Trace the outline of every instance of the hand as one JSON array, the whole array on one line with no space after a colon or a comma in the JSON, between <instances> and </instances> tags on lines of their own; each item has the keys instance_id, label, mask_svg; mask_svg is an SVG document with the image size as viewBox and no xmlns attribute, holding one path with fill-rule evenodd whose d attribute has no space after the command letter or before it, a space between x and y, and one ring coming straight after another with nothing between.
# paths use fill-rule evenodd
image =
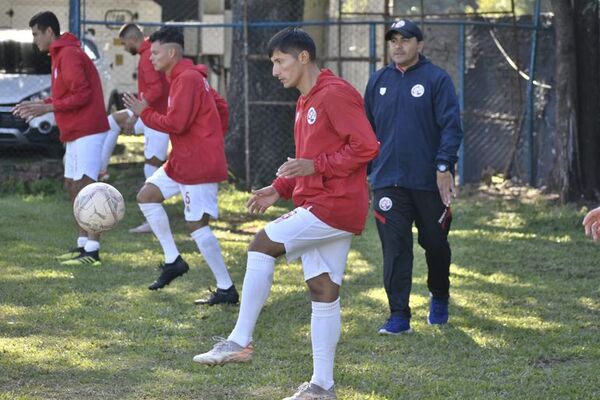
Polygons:
<instances>
[{"instance_id":1,"label":"hand","mask_svg":"<svg viewBox=\"0 0 600 400\"><path fill-rule=\"evenodd\" d=\"M457 195L457 191L455 187L453 175L449 172L441 172L437 171L437 184L442 201L446 206L450 206L453 196L455 199Z\"/></svg>"},{"instance_id":2,"label":"hand","mask_svg":"<svg viewBox=\"0 0 600 400\"><path fill-rule=\"evenodd\" d=\"M25 101L18 104L13 108L12 112L14 115L24 119L29 122L33 118L40 116L53 111L53 107L51 103L45 104L42 99L37 101Z\"/></svg>"},{"instance_id":3,"label":"hand","mask_svg":"<svg viewBox=\"0 0 600 400\"><path fill-rule=\"evenodd\" d=\"M141 114L148 105L143 93L140 94L141 100L137 98L137 97L130 93L125 93L123 96L124 103L126 107L130 110L137 116L141 115Z\"/></svg>"},{"instance_id":4,"label":"hand","mask_svg":"<svg viewBox=\"0 0 600 400\"><path fill-rule=\"evenodd\" d=\"M276 173L277 177L291 178L301 176L306 176L314 174L315 170L314 161L307 159L296 159L288 157L286 162L280 166Z\"/></svg>"},{"instance_id":5,"label":"hand","mask_svg":"<svg viewBox=\"0 0 600 400\"><path fill-rule=\"evenodd\" d=\"M590 237L595 241L600 240L600 207L597 208L587 213L583 220L582 224L584 225L585 229L585 234Z\"/></svg>"},{"instance_id":6,"label":"hand","mask_svg":"<svg viewBox=\"0 0 600 400\"><path fill-rule=\"evenodd\" d=\"M268 186L261 189L252 191L252 194L246 205L250 213L263 213L278 200L280 196L276 189L272 186Z\"/></svg>"},{"instance_id":7,"label":"hand","mask_svg":"<svg viewBox=\"0 0 600 400\"><path fill-rule=\"evenodd\" d=\"M125 133L129 134L133 134L134 132L134 128L138 118L134 113L134 115L128 118L124 123L122 129Z\"/></svg>"}]
</instances>

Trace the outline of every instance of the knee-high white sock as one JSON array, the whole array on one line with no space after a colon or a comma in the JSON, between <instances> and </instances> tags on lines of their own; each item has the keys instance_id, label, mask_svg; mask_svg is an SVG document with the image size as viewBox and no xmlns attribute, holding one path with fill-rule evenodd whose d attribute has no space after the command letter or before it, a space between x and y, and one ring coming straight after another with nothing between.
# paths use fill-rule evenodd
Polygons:
<instances>
[{"instance_id":1,"label":"knee-high white sock","mask_svg":"<svg viewBox=\"0 0 600 400\"><path fill-rule=\"evenodd\" d=\"M146 179L150 177L158 168L156 166L145 163L144 166L144 174Z\"/></svg>"},{"instance_id":2,"label":"knee-high white sock","mask_svg":"<svg viewBox=\"0 0 600 400\"><path fill-rule=\"evenodd\" d=\"M161 203L140 203L139 207L145 217L157 239L160 243L164 253L165 263L172 263L179 256L179 252L177 248L171 231L167 214Z\"/></svg>"},{"instance_id":3,"label":"knee-high white sock","mask_svg":"<svg viewBox=\"0 0 600 400\"><path fill-rule=\"evenodd\" d=\"M87 240L84 246L84 251L89 252L91 252L96 251L100 249L100 242L95 240Z\"/></svg>"},{"instance_id":4,"label":"knee-high white sock","mask_svg":"<svg viewBox=\"0 0 600 400\"><path fill-rule=\"evenodd\" d=\"M311 336L313 355L313 374L310 382L328 390L334 385L333 375L335 352L341 333L341 319L340 298L331 303L312 302L311 329Z\"/></svg>"},{"instance_id":5,"label":"knee-high white sock","mask_svg":"<svg viewBox=\"0 0 600 400\"><path fill-rule=\"evenodd\" d=\"M255 252L248 252L247 267L243 284L240 309L237 322L234 329L227 339L245 347L252 341L252 336L255 325L261 310L269 295L272 284L275 262L275 258L263 253Z\"/></svg>"},{"instance_id":6,"label":"knee-high white sock","mask_svg":"<svg viewBox=\"0 0 600 400\"><path fill-rule=\"evenodd\" d=\"M109 163L110 158L116 145L118 138L121 129L111 114L108 117L109 126L109 130L106 135L102 150L101 157L102 162L101 167L101 171L106 171Z\"/></svg>"},{"instance_id":7,"label":"knee-high white sock","mask_svg":"<svg viewBox=\"0 0 600 400\"><path fill-rule=\"evenodd\" d=\"M79 248L83 248L85 245L88 239L87 236L81 236L77 238L77 247Z\"/></svg>"},{"instance_id":8,"label":"knee-high white sock","mask_svg":"<svg viewBox=\"0 0 600 400\"><path fill-rule=\"evenodd\" d=\"M205 226L191 233L191 235L216 279L216 286L221 289L229 289L233 284L224 261L219 243L216 237L209 226Z\"/></svg>"}]
</instances>

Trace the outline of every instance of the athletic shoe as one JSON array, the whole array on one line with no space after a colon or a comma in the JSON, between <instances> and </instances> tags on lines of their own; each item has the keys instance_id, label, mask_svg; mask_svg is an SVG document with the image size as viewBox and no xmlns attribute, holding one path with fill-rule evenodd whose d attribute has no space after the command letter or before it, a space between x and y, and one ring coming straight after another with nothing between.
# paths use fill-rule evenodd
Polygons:
<instances>
[{"instance_id":1,"label":"athletic shoe","mask_svg":"<svg viewBox=\"0 0 600 400\"><path fill-rule=\"evenodd\" d=\"M66 260L61 262L62 265L69 266L77 266L90 265L96 267L101 266L101 261L99 255L99 250L95 250L97 251L87 252L83 251L80 255L72 259Z\"/></svg>"},{"instance_id":2,"label":"athletic shoe","mask_svg":"<svg viewBox=\"0 0 600 400\"><path fill-rule=\"evenodd\" d=\"M448 299L440 299L433 297L430 293L430 301L429 312L428 316L427 321L429 325L436 325L447 324L449 316L448 307Z\"/></svg>"},{"instance_id":3,"label":"athletic shoe","mask_svg":"<svg viewBox=\"0 0 600 400\"><path fill-rule=\"evenodd\" d=\"M148 222L145 222L140 225L136 227L129 230L130 233L152 233L152 230Z\"/></svg>"},{"instance_id":4,"label":"athletic shoe","mask_svg":"<svg viewBox=\"0 0 600 400\"><path fill-rule=\"evenodd\" d=\"M195 304L202 305L207 305L211 306L217 304L237 304L239 301L239 295L234 285L233 284L230 288L226 289L221 289L219 288L215 291L210 290L211 294L208 299L198 299L194 301Z\"/></svg>"},{"instance_id":5,"label":"athletic shoe","mask_svg":"<svg viewBox=\"0 0 600 400\"><path fill-rule=\"evenodd\" d=\"M319 386L313 383L305 382L298 388L296 393L292 397L287 397L282 400L337 400L337 396L335 392L335 388L333 386L330 390L326 390Z\"/></svg>"},{"instance_id":6,"label":"athletic shoe","mask_svg":"<svg viewBox=\"0 0 600 400\"><path fill-rule=\"evenodd\" d=\"M246 363L252 361L253 348L251 344L245 347L243 347L232 341L227 340L223 338L217 338L218 342L214 345L213 349L206 353L200 354L193 357L193 361L205 365L221 365L229 363Z\"/></svg>"},{"instance_id":7,"label":"athletic shoe","mask_svg":"<svg viewBox=\"0 0 600 400\"><path fill-rule=\"evenodd\" d=\"M56 260L61 261L70 260L75 258L79 256L84 252L84 248L82 247L78 247L69 250L66 252L55 257Z\"/></svg>"},{"instance_id":8,"label":"athletic shoe","mask_svg":"<svg viewBox=\"0 0 600 400\"><path fill-rule=\"evenodd\" d=\"M391 316L386 322L378 331L379 334L398 335L412 332L410 325L410 319L399 316Z\"/></svg>"},{"instance_id":9,"label":"athletic shoe","mask_svg":"<svg viewBox=\"0 0 600 400\"><path fill-rule=\"evenodd\" d=\"M189 265L184 261L180 255L179 255L174 262L170 263L166 263L161 267L162 271L159 277L150 285L148 287L149 290L155 290L160 289L167 285L176 278L183 275L189 271Z\"/></svg>"}]
</instances>

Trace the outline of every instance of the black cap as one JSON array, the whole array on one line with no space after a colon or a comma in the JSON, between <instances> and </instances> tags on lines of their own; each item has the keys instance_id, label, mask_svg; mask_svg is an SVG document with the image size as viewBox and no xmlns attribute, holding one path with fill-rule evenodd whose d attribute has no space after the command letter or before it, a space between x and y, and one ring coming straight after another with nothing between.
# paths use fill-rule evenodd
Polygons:
<instances>
[{"instance_id":1,"label":"black cap","mask_svg":"<svg viewBox=\"0 0 600 400\"><path fill-rule=\"evenodd\" d=\"M405 38L409 38L416 37L418 42L423 40L423 34L418 25L411 21L403 19L393 23L390 28L387 32L385 36L385 40L389 41L395 33L399 33Z\"/></svg>"}]
</instances>

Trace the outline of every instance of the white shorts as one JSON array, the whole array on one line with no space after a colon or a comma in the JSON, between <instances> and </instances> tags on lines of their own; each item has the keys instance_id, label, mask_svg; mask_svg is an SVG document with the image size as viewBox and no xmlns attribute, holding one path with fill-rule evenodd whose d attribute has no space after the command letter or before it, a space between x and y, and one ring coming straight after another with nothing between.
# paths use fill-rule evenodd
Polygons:
<instances>
[{"instance_id":1,"label":"white shorts","mask_svg":"<svg viewBox=\"0 0 600 400\"><path fill-rule=\"evenodd\" d=\"M190 185L181 184L168 177L163 167L159 167L145 182L158 186L165 200L181 193L184 203L184 208L185 220L190 222L199 221L205 213L216 219L218 218L218 205L217 201L218 187L218 183L210 183Z\"/></svg>"},{"instance_id":2,"label":"white shorts","mask_svg":"<svg viewBox=\"0 0 600 400\"><path fill-rule=\"evenodd\" d=\"M71 179L77 181L81 179L85 175L96 181L102 165L101 155L104 142L107 132L91 134L66 143L64 178Z\"/></svg>"},{"instance_id":3,"label":"white shorts","mask_svg":"<svg viewBox=\"0 0 600 400\"><path fill-rule=\"evenodd\" d=\"M313 214L305 208L299 207L267 224L264 229L270 240L284 245L288 262L294 261L301 256L305 281L325 273L329 274L331 280L341 287L341 285L353 234L349 232L334 228L321 221Z\"/></svg>"},{"instance_id":4,"label":"white shorts","mask_svg":"<svg viewBox=\"0 0 600 400\"><path fill-rule=\"evenodd\" d=\"M144 143L144 155L146 159L150 159L154 157L164 161L167 157L169 141L169 135L167 134L150 128L145 125L141 118L138 117L134 127L134 133L139 134L143 133L145 138ZM127 108L127 112L130 117L133 116L133 112Z\"/></svg>"}]
</instances>

